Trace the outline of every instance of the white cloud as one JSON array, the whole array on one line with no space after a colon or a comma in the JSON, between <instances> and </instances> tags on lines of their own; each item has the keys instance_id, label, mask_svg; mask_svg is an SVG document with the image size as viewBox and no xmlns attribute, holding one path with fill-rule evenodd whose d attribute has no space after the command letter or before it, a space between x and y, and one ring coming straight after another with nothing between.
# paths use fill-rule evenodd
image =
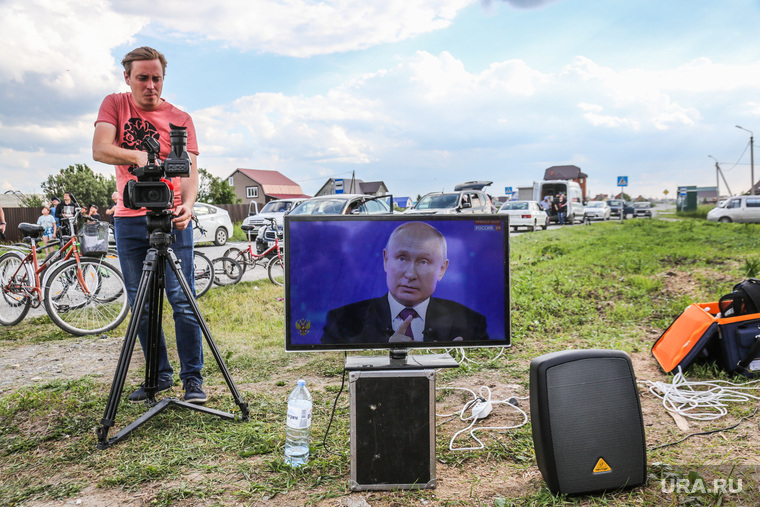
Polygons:
<instances>
[{"instance_id":1,"label":"white cloud","mask_svg":"<svg viewBox=\"0 0 760 507\"><path fill-rule=\"evenodd\" d=\"M705 80L700 88L692 80L697 64L701 75L715 69L705 60L663 73L636 69L618 71L598 65L588 58L578 58L559 73L541 73L520 60L495 62L482 72L471 72L455 56L445 51L438 55L420 52L394 66L351 80L322 96L288 96L281 94L258 94L242 98L230 105L196 112L196 125L232 124L234 147L215 139L214 151L227 154L240 150L239 162L258 167L286 168L295 174L335 174L347 167L364 168L363 179L412 180L412 184L449 187L455 182L476 177L469 168L478 167L477 178L504 179L506 174L495 169L502 164L506 167L525 159L540 167L564 163L587 165L592 176L605 180L593 167L610 158L631 157L641 151L669 153L685 134L699 138L704 106L727 99L716 93L716 80ZM633 179L639 184L660 185L661 172L653 171L654 178L640 176ZM676 168L669 164L670 153L660 161L678 179L679 170L692 175L692 167ZM751 65L721 69L738 76L755 68ZM604 131L623 131L623 137L610 138ZM452 171L452 167L462 167L462 172ZM746 77L739 88L750 83Z\"/></svg>"},{"instance_id":2,"label":"white cloud","mask_svg":"<svg viewBox=\"0 0 760 507\"><path fill-rule=\"evenodd\" d=\"M13 86L29 85L28 76L38 76L41 85L64 95L78 94L93 89L113 88L114 82L112 48L126 42L148 22L146 16L117 14L110 10L110 3L104 0L79 0L71 1L49 0L22 0L0 2L0 31L3 35L3 42L0 46L0 83Z\"/></svg>"},{"instance_id":3,"label":"white cloud","mask_svg":"<svg viewBox=\"0 0 760 507\"><path fill-rule=\"evenodd\" d=\"M340 84L313 94L304 82L299 94L257 93L219 104L211 102L192 112L201 142L201 166L227 174L237 166L282 169L305 180L360 168L368 173L363 177L450 188L453 182L481 177L518 185L514 179L550 165L577 162L595 178L622 159L633 159L644 150L657 158L640 177L655 180L669 170L673 181L695 173L705 154L693 162L675 162L684 151L722 143L714 131L739 123L748 127L760 117L759 88L760 62L698 58L673 68L651 68L645 59L641 65L622 68L602 65L596 53L538 70L527 45L500 59L468 69L466 56L452 50L398 55L395 62L359 76L337 65L329 70ZM100 0L0 0L0 133L0 169L4 182L37 183L47 174L74 162L88 161L94 114L104 95L124 87L113 50L142 36L183 41L190 47L212 40L232 48L223 57L237 56L240 50L300 57L352 51L410 38L449 26L461 11L478 0L392 0L364 4L342 0L315 2L303 0L239 2L229 0L188 6L180 0L119 2ZM542 0L513 0L512 6L539 7L548 3ZM727 132L740 147L743 138L735 132Z\"/></svg>"},{"instance_id":4,"label":"white cloud","mask_svg":"<svg viewBox=\"0 0 760 507\"><path fill-rule=\"evenodd\" d=\"M186 39L191 43L198 38L222 42L229 47L296 57L304 57L365 49L380 44L394 42L447 27L459 11L478 0L387 0L380 2L357 2L349 0L328 0L317 2L302 0L283 1L273 0L260 0L246 3L235 0L223 0L194 4L190 9L183 0L169 0L158 2L150 0L139 0L117 4L116 9L133 15L150 11L153 25L167 36Z\"/></svg>"}]
</instances>

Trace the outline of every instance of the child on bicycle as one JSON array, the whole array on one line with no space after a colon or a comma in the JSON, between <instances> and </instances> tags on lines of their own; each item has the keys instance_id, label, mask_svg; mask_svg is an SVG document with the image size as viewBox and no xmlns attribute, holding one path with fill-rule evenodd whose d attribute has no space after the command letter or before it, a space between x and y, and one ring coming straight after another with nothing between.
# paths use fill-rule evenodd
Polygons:
<instances>
[{"instance_id":1,"label":"child on bicycle","mask_svg":"<svg viewBox=\"0 0 760 507\"><path fill-rule=\"evenodd\" d=\"M43 241L43 246L54 239L57 231L57 227L55 217L51 215L50 207L44 205L41 212L42 214L38 219L36 224L44 227L42 239ZM45 249L46 254L50 254L53 248L49 247Z\"/></svg>"}]
</instances>

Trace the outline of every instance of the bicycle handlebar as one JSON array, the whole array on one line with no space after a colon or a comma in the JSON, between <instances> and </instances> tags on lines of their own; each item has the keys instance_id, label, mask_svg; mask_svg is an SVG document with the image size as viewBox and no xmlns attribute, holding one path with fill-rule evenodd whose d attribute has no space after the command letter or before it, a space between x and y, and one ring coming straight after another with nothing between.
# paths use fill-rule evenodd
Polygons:
<instances>
[{"instance_id":1,"label":"bicycle handlebar","mask_svg":"<svg viewBox=\"0 0 760 507\"><path fill-rule=\"evenodd\" d=\"M206 233L206 229L201 225L199 220L197 216L193 215L192 216L192 220L194 224L194 226L193 227L198 229L201 233L205 235Z\"/></svg>"}]
</instances>

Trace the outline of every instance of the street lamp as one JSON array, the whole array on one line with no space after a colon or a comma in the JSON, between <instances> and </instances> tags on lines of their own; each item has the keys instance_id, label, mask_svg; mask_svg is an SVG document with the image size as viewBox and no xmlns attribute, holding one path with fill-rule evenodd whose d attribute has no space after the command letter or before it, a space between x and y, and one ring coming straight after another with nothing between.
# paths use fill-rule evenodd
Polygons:
<instances>
[{"instance_id":1,"label":"street lamp","mask_svg":"<svg viewBox=\"0 0 760 507\"><path fill-rule=\"evenodd\" d=\"M735 127L748 132L751 134L750 140L751 162L751 174L752 184L750 192L751 195L755 195L755 189L754 168L753 145L753 132L738 125L735 126Z\"/></svg>"}]
</instances>

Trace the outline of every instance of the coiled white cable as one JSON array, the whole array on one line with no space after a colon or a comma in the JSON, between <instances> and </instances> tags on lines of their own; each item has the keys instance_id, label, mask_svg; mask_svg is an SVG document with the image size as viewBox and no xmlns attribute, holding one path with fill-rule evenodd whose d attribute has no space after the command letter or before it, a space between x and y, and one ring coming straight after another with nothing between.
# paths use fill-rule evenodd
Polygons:
<instances>
[{"instance_id":1,"label":"coiled white cable","mask_svg":"<svg viewBox=\"0 0 760 507\"><path fill-rule=\"evenodd\" d=\"M473 362L470 358L467 357L465 348L453 348L451 349L445 349L447 353L458 359L459 364ZM498 359L504 352L507 347L501 347L499 352L494 358L488 359L492 361Z\"/></svg>"},{"instance_id":2,"label":"coiled white cable","mask_svg":"<svg viewBox=\"0 0 760 507\"><path fill-rule=\"evenodd\" d=\"M436 389L450 389L466 391L472 393L473 399L467 402L459 411L448 414L436 414L437 417L453 417L458 416L461 421L471 421L467 427L456 432L452 437L449 444L449 449L453 451L476 450L483 449L484 445L481 440L475 436L475 432L490 430L506 430L518 428L524 426L528 421L528 417L526 413L515 404L509 402L513 399L529 399L526 397L512 397L502 400L492 400L490 387L484 386L480 386L480 396L470 389L457 387L440 387ZM466 412L480 402L483 402L491 405L504 404L522 414L523 418L522 422L518 424L508 426L474 427L478 420L486 416L480 417L478 412L466 417ZM469 431L470 437L479 444L475 447L455 447L454 443L458 436ZM454 419L450 419L439 424L444 424Z\"/></svg>"},{"instance_id":3,"label":"coiled white cable","mask_svg":"<svg viewBox=\"0 0 760 507\"><path fill-rule=\"evenodd\" d=\"M659 381L641 381L640 383L649 386L649 392L661 399L665 409L690 419L704 421L719 419L728 413L728 404L735 402L746 402L752 400L760 400L760 396L750 393L750 391L758 389L760 380L756 380L741 384L732 383L727 381L687 381L680 367L670 383Z\"/></svg>"}]
</instances>

